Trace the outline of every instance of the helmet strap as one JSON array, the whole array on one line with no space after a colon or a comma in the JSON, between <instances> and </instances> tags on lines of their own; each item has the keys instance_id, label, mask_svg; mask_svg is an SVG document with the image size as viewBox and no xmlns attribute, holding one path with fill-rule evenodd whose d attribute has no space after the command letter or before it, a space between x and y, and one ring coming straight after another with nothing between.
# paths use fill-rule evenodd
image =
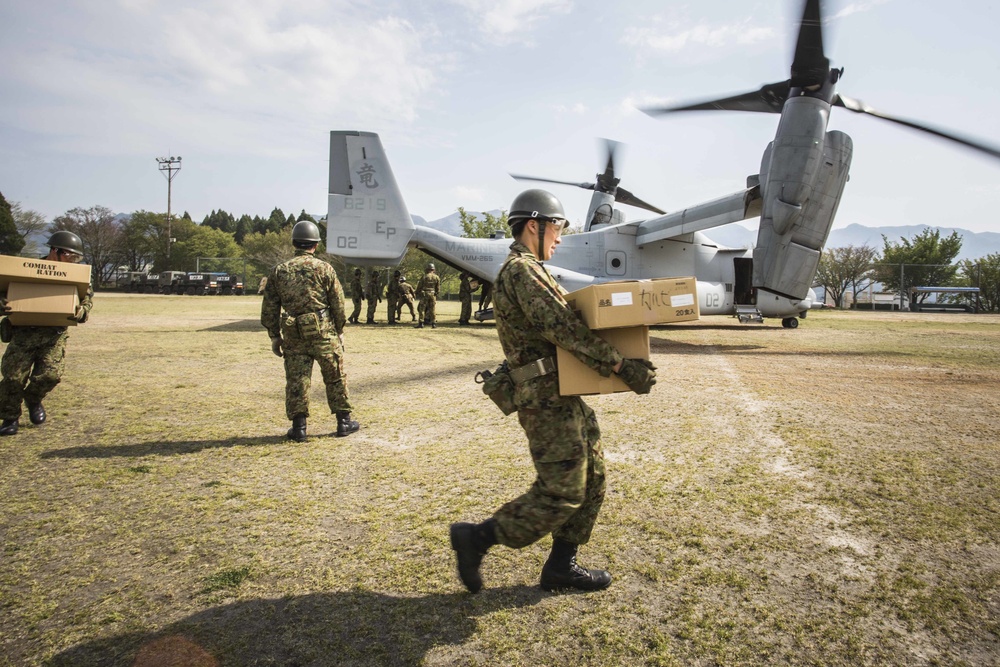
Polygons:
<instances>
[{"instance_id":1,"label":"helmet strap","mask_svg":"<svg viewBox=\"0 0 1000 667\"><path fill-rule=\"evenodd\" d=\"M536 218L538 233L537 231L538 249L538 257L539 261L545 261L544 252L544 244L545 228L546 222Z\"/></svg>"}]
</instances>

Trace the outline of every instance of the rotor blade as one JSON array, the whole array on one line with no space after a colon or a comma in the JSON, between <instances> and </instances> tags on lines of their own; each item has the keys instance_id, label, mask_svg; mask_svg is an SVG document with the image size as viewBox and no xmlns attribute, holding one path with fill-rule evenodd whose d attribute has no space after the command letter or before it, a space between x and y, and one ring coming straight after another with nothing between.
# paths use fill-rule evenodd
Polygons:
<instances>
[{"instance_id":1,"label":"rotor blade","mask_svg":"<svg viewBox=\"0 0 1000 667\"><path fill-rule=\"evenodd\" d=\"M836 94L833 105L842 107L854 112L870 115L881 119L915 129L958 143L972 149L980 151L996 158L1000 158L1000 149L980 142L958 136L947 131L936 129L927 125L893 116L876 110L862 101Z\"/></svg>"},{"instance_id":2,"label":"rotor blade","mask_svg":"<svg viewBox=\"0 0 1000 667\"><path fill-rule=\"evenodd\" d=\"M830 67L829 59L825 57L823 50L822 20L819 0L806 0L802 17L791 70L790 86L795 87L802 87L821 86L825 81L829 73Z\"/></svg>"},{"instance_id":3,"label":"rotor blade","mask_svg":"<svg viewBox=\"0 0 1000 667\"><path fill-rule=\"evenodd\" d=\"M599 143L604 152L606 165L603 173L597 174L596 179L597 190L609 194L614 194L620 179L616 178L615 173L615 157L621 144L618 142L608 139L600 139Z\"/></svg>"},{"instance_id":4,"label":"rotor blade","mask_svg":"<svg viewBox=\"0 0 1000 667\"><path fill-rule=\"evenodd\" d=\"M596 186L596 183L574 182L552 179L530 176L526 175L510 174L510 176L517 180L542 182L567 185L590 190L594 190Z\"/></svg>"},{"instance_id":5,"label":"rotor blade","mask_svg":"<svg viewBox=\"0 0 1000 667\"><path fill-rule=\"evenodd\" d=\"M665 214L666 212L636 197L630 192L619 186L616 193L615 200L620 203L633 206L660 214Z\"/></svg>"},{"instance_id":6,"label":"rotor blade","mask_svg":"<svg viewBox=\"0 0 1000 667\"><path fill-rule=\"evenodd\" d=\"M644 108L643 112L654 117L680 111L711 110L724 110L773 113L780 113L789 92L790 86L788 81L764 85L756 91L736 95L720 99L672 107Z\"/></svg>"}]
</instances>

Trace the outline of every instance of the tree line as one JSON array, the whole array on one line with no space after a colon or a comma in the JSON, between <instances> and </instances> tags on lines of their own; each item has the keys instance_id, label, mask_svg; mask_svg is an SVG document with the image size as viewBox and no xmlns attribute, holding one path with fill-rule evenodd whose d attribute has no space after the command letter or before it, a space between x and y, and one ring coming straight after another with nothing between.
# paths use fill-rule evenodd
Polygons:
<instances>
[{"instance_id":1,"label":"tree line","mask_svg":"<svg viewBox=\"0 0 1000 667\"><path fill-rule=\"evenodd\" d=\"M910 288L920 286L953 287L978 287L980 291L980 304L983 311L1000 313L1000 253L994 253L978 259L955 261L962 248L963 238L956 232L942 238L940 230L928 228L912 237L891 241L883 235L883 247L881 252L867 245L826 249L822 254L815 282L816 286L823 287L838 308L846 307L845 296L849 293L857 295L880 283L882 291L896 293L903 292L909 294ZM913 296L915 303L923 303L930 295L925 292ZM944 301L954 301L958 298L945 295L938 298Z\"/></svg>"}]
</instances>

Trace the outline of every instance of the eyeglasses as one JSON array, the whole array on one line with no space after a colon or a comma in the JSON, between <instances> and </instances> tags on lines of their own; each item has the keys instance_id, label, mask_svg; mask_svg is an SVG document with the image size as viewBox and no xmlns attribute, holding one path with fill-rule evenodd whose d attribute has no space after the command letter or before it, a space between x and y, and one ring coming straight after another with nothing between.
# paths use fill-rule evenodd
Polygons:
<instances>
[{"instance_id":1,"label":"eyeglasses","mask_svg":"<svg viewBox=\"0 0 1000 667\"><path fill-rule=\"evenodd\" d=\"M57 254L63 257L66 257L69 263L78 263L83 259L81 254L66 250L61 248L57 248Z\"/></svg>"},{"instance_id":2,"label":"eyeglasses","mask_svg":"<svg viewBox=\"0 0 1000 667\"><path fill-rule=\"evenodd\" d=\"M546 227L547 229L551 228L553 231L556 238L560 237L563 232L569 225L569 221L563 218L547 217L539 216L538 219L546 223Z\"/></svg>"}]
</instances>

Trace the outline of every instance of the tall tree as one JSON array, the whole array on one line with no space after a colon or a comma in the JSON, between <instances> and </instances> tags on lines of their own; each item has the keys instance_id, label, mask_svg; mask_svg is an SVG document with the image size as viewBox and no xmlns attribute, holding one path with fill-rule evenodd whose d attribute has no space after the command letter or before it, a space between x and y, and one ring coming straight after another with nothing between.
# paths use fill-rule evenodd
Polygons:
<instances>
[{"instance_id":1,"label":"tall tree","mask_svg":"<svg viewBox=\"0 0 1000 667\"><path fill-rule=\"evenodd\" d=\"M868 288L874 280L875 273L873 265L878 260L878 252L868 245L856 246L851 245L845 247L828 249L822 253L815 282L824 288L833 299L838 308L844 308L844 294L850 289L856 298L858 292Z\"/></svg>"},{"instance_id":2,"label":"tall tree","mask_svg":"<svg viewBox=\"0 0 1000 667\"><path fill-rule=\"evenodd\" d=\"M79 235L83 245L84 263L92 264L98 285L109 282L116 273L121 240L120 226L111 210L102 206L93 206L86 209L78 207L70 210L55 219L52 224L53 230L67 230Z\"/></svg>"},{"instance_id":3,"label":"tall tree","mask_svg":"<svg viewBox=\"0 0 1000 667\"><path fill-rule=\"evenodd\" d=\"M266 230L273 232L280 232L287 222L287 218L280 208L274 207L266 222Z\"/></svg>"},{"instance_id":4,"label":"tall tree","mask_svg":"<svg viewBox=\"0 0 1000 667\"><path fill-rule=\"evenodd\" d=\"M900 237L900 243L892 243L883 235L884 248L881 261L877 273L877 278L890 291L907 291L913 286L950 286L955 284L958 265L953 263L961 249L962 237L956 232L943 239L939 230L928 228L910 239ZM917 303L924 301L930 296L927 292L915 296Z\"/></svg>"},{"instance_id":5,"label":"tall tree","mask_svg":"<svg viewBox=\"0 0 1000 667\"><path fill-rule=\"evenodd\" d=\"M232 234L209 227L195 225L191 231L183 241L179 240L174 246L172 252L172 264L175 270L194 271L199 268L199 258L226 258L237 257L241 256L241 250L233 238ZM207 269L200 267L203 271Z\"/></svg>"},{"instance_id":6,"label":"tall tree","mask_svg":"<svg viewBox=\"0 0 1000 667\"><path fill-rule=\"evenodd\" d=\"M42 236L48 226L47 222L42 214L36 211L22 208L21 203L11 201L10 206L12 216L18 232L26 243L20 252L27 256L43 254L40 236Z\"/></svg>"},{"instance_id":7,"label":"tall tree","mask_svg":"<svg viewBox=\"0 0 1000 667\"><path fill-rule=\"evenodd\" d=\"M25 245L25 241L23 237L17 229L10 205L0 192L0 254L9 255L18 255Z\"/></svg>"},{"instance_id":8,"label":"tall tree","mask_svg":"<svg viewBox=\"0 0 1000 667\"><path fill-rule=\"evenodd\" d=\"M508 214L504 210L499 217L489 213L483 213L484 218L480 219L474 214L467 212L463 207L459 207L458 211L460 215L460 224L463 230L462 236L466 238L490 238L495 231L507 231L508 227Z\"/></svg>"},{"instance_id":9,"label":"tall tree","mask_svg":"<svg viewBox=\"0 0 1000 667\"><path fill-rule=\"evenodd\" d=\"M140 271L165 266L166 258L166 236L167 232L164 214L141 210L132 213L127 219L122 221L120 226L121 236L119 247L119 264L128 268L129 271Z\"/></svg>"},{"instance_id":10,"label":"tall tree","mask_svg":"<svg viewBox=\"0 0 1000 667\"><path fill-rule=\"evenodd\" d=\"M975 260L962 260L959 264L960 277L964 286L979 287L980 291L980 300L983 310L990 312L1000 312L1000 253L994 253Z\"/></svg>"}]
</instances>

